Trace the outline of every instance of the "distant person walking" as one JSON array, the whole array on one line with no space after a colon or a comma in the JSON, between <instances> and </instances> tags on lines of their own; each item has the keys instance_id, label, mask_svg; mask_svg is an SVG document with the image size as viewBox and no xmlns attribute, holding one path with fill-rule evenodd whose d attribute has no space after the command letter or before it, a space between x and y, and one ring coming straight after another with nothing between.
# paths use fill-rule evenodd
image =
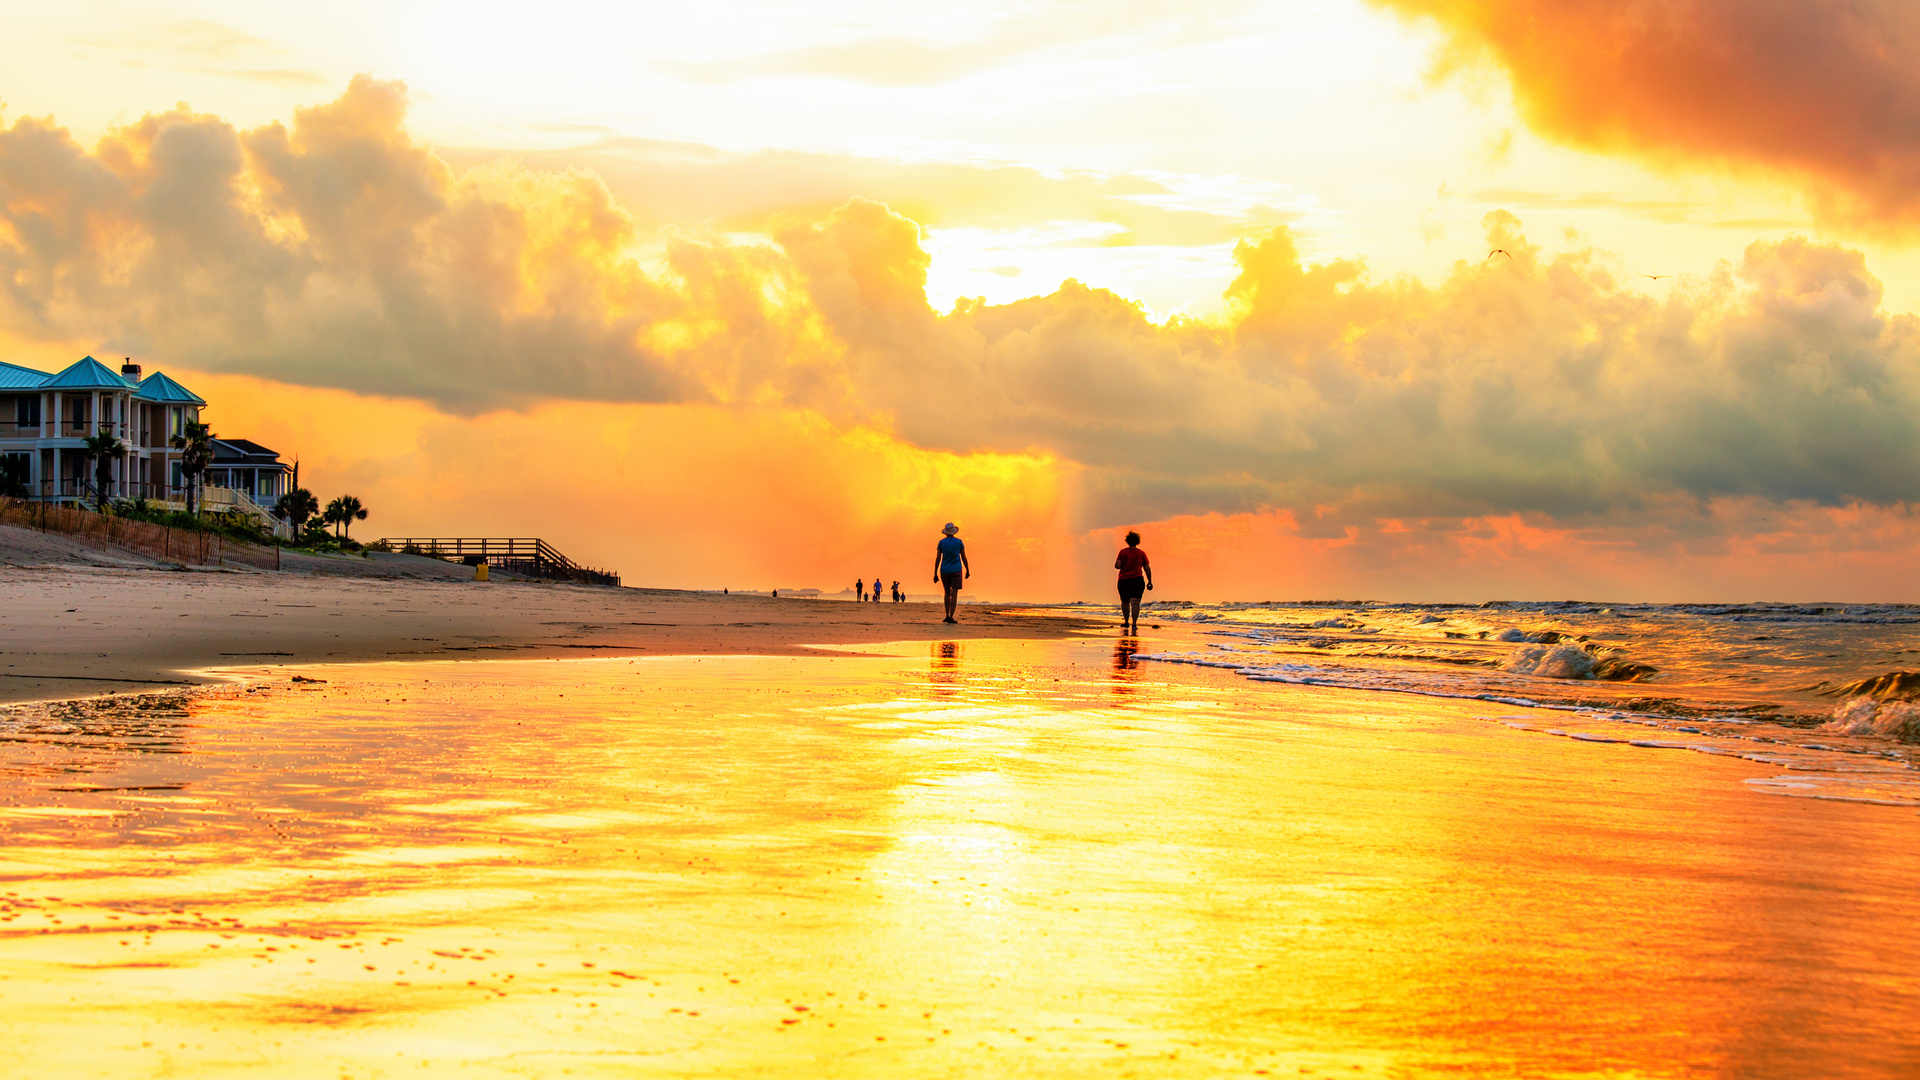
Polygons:
<instances>
[{"instance_id":1,"label":"distant person walking","mask_svg":"<svg viewBox=\"0 0 1920 1080\"><path fill-rule=\"evenodd\" d=\"M881 600L880 594L882 586L882 579L876 578L872 584L872 602L879 604Z\"/></svg>"},{"instance_id":2,"label":"distant person walking","mask_svg":"<svg viewBox=\"0 0 1920 1080\"><path fill-rule=\"evenodd\" d=\"M958 526L950 522L942 527L943 539L937 543L936 554L935 580L943 586L944 592L945 615L944 622L950 624L958 622L954 616L963 581L970 577L970 567L963 542L957 537Z\"/></svg>"},{"instance_id":3,"label":"distant person walking","mask_svg":"<svg viewBox=\"0 0 1920 1080\"><path fill-rule=\"evenodd\" d=\"M893 602L898 603L902 601L903 597L900 586L900 582L896 580L891 583L891 594Z\"/></svg>"},{"instance_id":4,"label":"distant person walking","mask_svg":"<svg viewBox=\"0 0 1920 1080\"><path fill-rule=\"evenodd\" d=\"M1147 555L1139 546L1140 538L1139 533L1130 531L1125 536L1126 547L1119 552L1114 565L1119 572L1118 585L1123 621L1123 633L1138 634L1139 612L1144 591L1152 590L1152 573Z\"/></svg>"},{"instance_id":5,"label":"distant person walking","mask_svg":"<svg viewBox=\"0 0 1920 1080\"><path fill-rule=\"evenodd\" d=\"M857 578L856 583L857 601L864 602L865 598L865 586L864 579Z\"/></svg>"}]
</instances>

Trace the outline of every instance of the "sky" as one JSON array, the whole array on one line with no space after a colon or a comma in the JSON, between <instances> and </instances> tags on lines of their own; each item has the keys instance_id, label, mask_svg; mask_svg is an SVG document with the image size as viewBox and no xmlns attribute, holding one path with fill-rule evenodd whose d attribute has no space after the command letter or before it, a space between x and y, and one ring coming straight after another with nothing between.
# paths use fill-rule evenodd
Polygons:
<instances>
[{"instance_id":1,"label":"sky","mask_svg":"<svg viewBox=\"0 0 1920 1080\"><path fill-rule=\"evenodd\" d=\"M1163 599L1920 601L1920 523L1920 7L1883 0L1317 0L1295 3L347 3L319 9L237 3L5 4L0 74L0 359L52 370L88 353L168 370L209 400L214 430L299 456L307 487L363 499L367 536L536 535L644 586L835 589L875 575L927 593L939 524L960 523L981 599L1106 599L1120 533L1141 530Z\"/></svg>"}]
</instances>

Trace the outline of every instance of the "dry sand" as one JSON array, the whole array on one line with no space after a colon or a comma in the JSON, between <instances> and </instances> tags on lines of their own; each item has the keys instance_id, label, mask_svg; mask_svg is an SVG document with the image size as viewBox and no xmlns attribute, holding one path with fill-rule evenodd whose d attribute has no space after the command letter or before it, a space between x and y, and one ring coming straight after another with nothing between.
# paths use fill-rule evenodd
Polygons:
<instances>
[{"instance_id":1,"label":"dry sand","mask_svg":"<svg viewBox=\"0 0 1920 1080\"><path fill-rule=\"evenodd\" d=\"M934 639L1064 637L1102 624L1022 615L988 607L963 609L960 626L944 626L937 604L871 604L507 581L473 582L469 568L398 555L386 560L313 560L339 564L355 578L292 573L182 571L103 564L0 568L0 702L63 698L194 682L196 669L247 664L642 654L798 654L810 647ZM77 553L49 550L49 559L96 556L92 548ZM442 576L443 580L361 575L382 572Z\"/></svg>"},{"instance_id":2,"label":"dry sand","mask_svg":"<svg viewBox=\"0 0 1920 1080\"><path fill-rule=\"evenodd\" d=\"M12 568L31 568L52 569L72 566L162 569L164 564L145 556L115 547L87 542L72 536L9 525L0 525L0 566Z\"/></svg>"}]
</instances>

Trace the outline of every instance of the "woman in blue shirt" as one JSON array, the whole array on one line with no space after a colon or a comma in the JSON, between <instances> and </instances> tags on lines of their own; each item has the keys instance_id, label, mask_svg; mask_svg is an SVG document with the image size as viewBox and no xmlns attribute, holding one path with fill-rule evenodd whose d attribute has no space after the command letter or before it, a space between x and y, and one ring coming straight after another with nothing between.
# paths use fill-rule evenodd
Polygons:
<instances>
[{"instance_id":1,"label":"woman in blue shirt","mask_svg":"<svg viewBox=\"0 0 1920 1080\"><path fill-rule=\"evenodd\" d=\"M970 577L970 568L965 551L964 543L957 537L958 526L950 522L941 529L945 537L937 543L936 554L935 580L944 586L945 623L956 623L954 616L963 580Z\"/></svg>"}]
</instances>

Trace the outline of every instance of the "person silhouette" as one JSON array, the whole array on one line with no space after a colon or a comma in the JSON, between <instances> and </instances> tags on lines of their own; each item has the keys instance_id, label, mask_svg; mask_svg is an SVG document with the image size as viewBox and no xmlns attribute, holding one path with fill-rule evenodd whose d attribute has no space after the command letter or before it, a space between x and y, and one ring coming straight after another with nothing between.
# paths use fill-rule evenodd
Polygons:
<instances>
[{"instance_id":1,"label":"person silhouette","mask_svg":"<svg viewBox=\"0 0 1920 1080\"><path fill-rule=\"evenodd\" d=\"M1117 556L1114 566L1119 571L1118 584L1123 620L1123 633L1137 634L1140 606L1144 591L1152 590L1152 573L1146 553L1139 547L1140 535L1130 530L1125 536L1126 547Z\"/></svg>"},{"instance_id":2,"label":"person silhouette","mask_svg":"<svg viewBox=\"0 0 1920 1080\"><path fill-rule=\"evenodd\" d=\"M873 580L872 589L872 602L877 604L881 602L880 592L882 585L881 579L877 578Z\"/></svg>"},{"instance_id":3,"label":"person silhouette","mask_svg":"<svg viewBox=\"0 0 1920 1080\"><path fill-rule=\"evenodd\" d=\"M935 580L943 586L945 613L944 623L957 623L954 616L964 579L970 578L970 567L963 542L957 536L960 527L950 522L942 527L943 539L937 543L936 552Z\"/></svg>"},{"instance_id":4,"label":"person silhouette","mask_svg":"<svg viewBox=\"0 0 1920 1080\"><path fill-rule=\"evenodd\" d=\"M864 579L857 578L855 583L858 602L864 602L865 598L865 586Z\"/></svg>"}]
</instances>

